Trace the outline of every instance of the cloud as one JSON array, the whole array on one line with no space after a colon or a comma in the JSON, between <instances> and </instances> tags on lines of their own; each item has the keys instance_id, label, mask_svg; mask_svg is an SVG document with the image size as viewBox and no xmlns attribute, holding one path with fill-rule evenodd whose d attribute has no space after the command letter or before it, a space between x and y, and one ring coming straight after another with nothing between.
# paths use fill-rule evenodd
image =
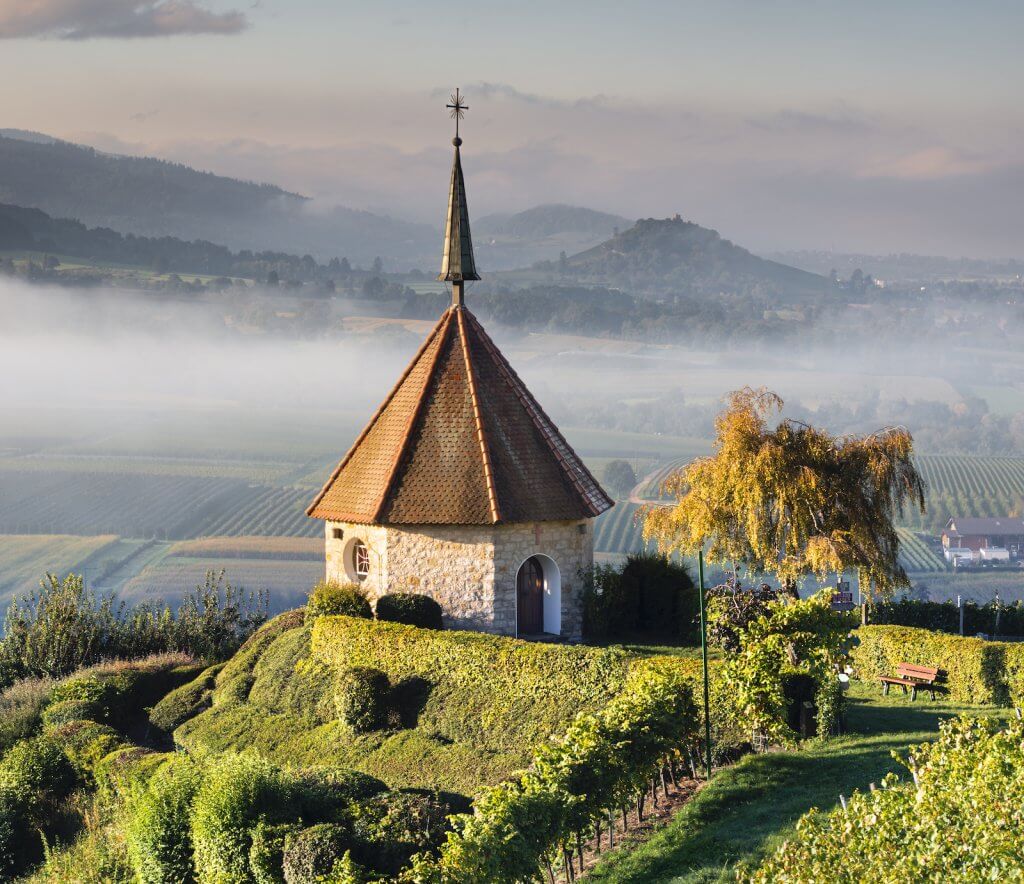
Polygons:
<instances>
[{"instance_id":1,"label":"cloud","mask_svg":"<svg viewBox=\"0 0 1024 884\"><path fill-rule=\"evenodd\" d=\"M831 112L817 112L792 109L783 109L771 114L749 119L749 125L762 130L772 132L803 133L824 132L842 134L858 134L875 132L879 129L876 123L854 109L842 106Z\"/></svg>"},{"instance_id":2,"label":"cloud","mask_svg":"<svg viewBox=\"0 0 1024 884\"><path fill-rule=\"evenodd\" d=\"M987 172L993 168L993 164L980 157L955 151L945 147L933 146L892 159L874 163L861 170L860 178L885 178L911 180L936 180L945 178L976 175Z\"/></svg>"},{"instance_id":3,"label":"cloud","mask_svg":"<svg viewBox=\"0 0 1024 884\"><path fill-rule=\"evenodd\" d=\"M33 38L55 38L73 40L97 38L131 38L168 36L184 34L231 34L240 32L249 25L244 13L236 11L214 12L199 5L193 0L9 0L0 4L0 39Z\"/></svg>"}]
</instances>

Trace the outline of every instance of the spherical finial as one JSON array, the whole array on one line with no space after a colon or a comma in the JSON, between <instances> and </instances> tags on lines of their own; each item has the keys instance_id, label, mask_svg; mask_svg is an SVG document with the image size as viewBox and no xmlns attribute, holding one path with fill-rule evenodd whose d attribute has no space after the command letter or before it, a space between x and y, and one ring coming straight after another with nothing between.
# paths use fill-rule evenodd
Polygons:
<instances>
[{"instance_id":1,"label":"spherical finial","mask_svg":"<svg viewBox=\"0 0 1024 884\"><path fill-rule=\"evenodd\" d=\"M452 140L452 144L456 147L460 147L463 142L460 136L455 136Z\"/></svg>"}]
</instances>

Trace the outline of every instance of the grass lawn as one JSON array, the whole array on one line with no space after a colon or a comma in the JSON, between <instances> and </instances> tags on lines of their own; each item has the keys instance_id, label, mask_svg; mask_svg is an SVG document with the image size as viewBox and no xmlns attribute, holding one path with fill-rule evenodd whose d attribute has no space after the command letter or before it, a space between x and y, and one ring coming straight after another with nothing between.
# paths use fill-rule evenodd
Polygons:
<instances>
[{"instance_id":1,"label":"grass lawn","mask_svg":"<svg viewBox=\"0 0 1024 884\"><path fill-rule=\"evenodd\" d=\"M866 789L890 771L903 770L890 753L935 737L940 720L961 713L1006 717L1011 710L973 707L919 699L913 703L901 695L882 698L874 686L855 684L851 690L847 721L850 734L797 751L745 756L740 762L717 773L712 781L663 828L642 846L613 853L588 876L588 880L611 882L735 882L735 865L740 861L757 862L789 835L800 816L813 807L829 810L838 803L838 795Z\"/></svg>"}]
</instances>

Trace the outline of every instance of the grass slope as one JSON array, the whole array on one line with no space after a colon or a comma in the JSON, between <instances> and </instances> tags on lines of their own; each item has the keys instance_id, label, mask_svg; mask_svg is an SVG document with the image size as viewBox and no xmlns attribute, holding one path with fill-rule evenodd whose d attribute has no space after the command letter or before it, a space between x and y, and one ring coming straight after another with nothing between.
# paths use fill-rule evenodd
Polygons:
<instances>
[{"instance_id":1,"label":"grass slope","mask_svg":"<svg viewBox=\"0 0 1024 884\"><path fill-rule=\"evenodd\" d=\"M740 861L756 863L791 834L799 817L812 808L832 809L841 793L848 796L856 789L863 790L890 771L903 770L890 753L936 737L940 719L961 713L1004 716L1008 710L964 706L940 701L911 703L903 697L882 698L873 686L855 685L851 692L847 736L796 751L745 756L739 763L724 769L654 837L634 850L618 850L597 867L587 879L597 882L670 882L674 884L735 881L735 867Z\"/></svg>"}]
</instances>

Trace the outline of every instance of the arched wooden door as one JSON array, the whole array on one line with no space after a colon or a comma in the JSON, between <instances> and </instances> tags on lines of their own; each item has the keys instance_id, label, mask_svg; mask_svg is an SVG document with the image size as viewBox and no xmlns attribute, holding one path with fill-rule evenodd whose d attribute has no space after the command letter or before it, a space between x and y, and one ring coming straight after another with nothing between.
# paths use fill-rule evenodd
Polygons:
<instances>
[{"instance_id":1,"label":"arched wooden door","mask_svg":"<svg viewBox=\"0 0 1024 884\"><path fill-rule=\"evenodd\" d=\"M543 630L544 577L542 564L537 557L531 557L520 567L517 577L517 633L521 635L539 635Z\"/></svg>"}]
</instances>

